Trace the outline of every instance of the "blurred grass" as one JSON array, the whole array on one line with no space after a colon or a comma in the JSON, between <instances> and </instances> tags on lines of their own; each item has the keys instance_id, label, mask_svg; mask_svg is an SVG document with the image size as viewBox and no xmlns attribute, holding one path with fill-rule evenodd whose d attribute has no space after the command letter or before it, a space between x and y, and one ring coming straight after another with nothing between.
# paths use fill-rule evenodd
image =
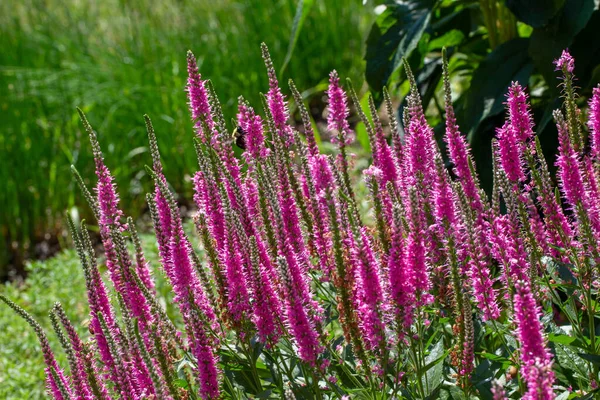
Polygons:
<instances>
[{"instance_id":1,"label":"blurred grass","mask_svg":"<svg viewBox=\"0 0 600 400\"><path fill-rule=\"evenodd\" d=\"M243 95L260 109L260 92L267 91L267 78L260 54L260 42L265 41L279 70L287 54L298 0L261 1L167 0L162 2L111 0L100 2L77 0L8 0L0 3L0 180L5 183L0 197L0 280L8 264L19 265L24 254L35 255L31 244L60 235L62 215L67 208L81 203L82 199L72 182L69 166L74 163L88 181L94 183L90 148L74 110L80 105L97 131L109 166L115 174L125 208L135 216L144 210L143 191L150 180L144 176L144 165L149 163L142 114L149 113L158 133L167 176L177 191L189 197L189 184L184 177L196 170L191 127L184 90L186 75L185 53L190 48L198 58L202 74L213 81L228 118L234 117L237 96ZM287 79L292 76L299 88L309 90L326 81L329 71L334 69L358 83L362 82L364 38L372 20L372 9L355 0L312 2L297 40L291 60L280 78L285 93Z\"/></svg>"}]
</instances>

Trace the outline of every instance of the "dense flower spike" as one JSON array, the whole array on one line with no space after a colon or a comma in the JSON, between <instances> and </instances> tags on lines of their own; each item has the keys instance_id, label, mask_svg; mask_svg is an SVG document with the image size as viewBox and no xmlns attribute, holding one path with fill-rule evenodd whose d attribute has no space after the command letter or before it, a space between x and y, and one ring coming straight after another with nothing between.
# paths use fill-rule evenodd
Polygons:
<instances>
[{"instance_id":1,"label":"dense flower spike","mask_svg":"<svg viewBox=\"0 0 600 400\"><path fill-rule=\"evenodd\" d=\"M589 120L588 125L590 130L591 146L591 155L597 159L600 159L600 85L593 89L593 93L592 97L589 102Z\"/></svg>"},{"instance_id":2,"label":"dense flower spike","mask_svg":"<svg viewBox=\"0 0 600 400\"><path fill-rule=\"evenodd\" d=\"M194 55L188 54L187 94L196 135L193 141L200 169L193 175L194 203L180 210L163 172L156 135L149 118L145 115L152 165L146 169L155 184L147 199L158 247L158 262L147 256L133 220L122 215L113 176L105 164L96 135L81 112L83 124L90 137L98 181L95 193L87 189L82 177L73 172L97 219L111 288L106 287L96 256L95 243L82 222L80 230L68 215L67 222L83 269L89 306L89 341L73 326L59 304L52 310L51 321L69 361L70 377L61 369L40 326L25 312L0 294L0 299L28 321L41 341L49 394L56 399L164 399L168 400L271 397L300 398L430 398L435 396L552 399L556 390L569 394L554 382L552 352L555 348L562 373L578 390L592 393L598 381L596 327L600 225L600 87L595 88L588 107L589 149L573 83L574 61L566 50L556 64L563 76L565 109L554 113L560 141L556 188L536 137L526 88L514 81L507 90L506 119L493 143L494 186L490 200L481 188L467 139L460 132L452 103L447 60L443 57L445 104L445 137L448 165L428 123L415 78L405 62L410 87L401 128L390 94L383 91L393 147L389 143L375 98L369 97L369 119L350 83L342 89L337 71L329 75L327 129L337 136L336 154L321 154L310 115L297 88L290 80L290 89L302 119L306 143L292 122L267 47L262 47L270 85L260 115L240 96L234 134L229 133L221 106L211 82L201 78ZM362 179L350 169L351 120L347 92L366 130L373 152L371 166L360 164ZM572 380L561 355L586 357ZM192 213L202 250L196 253L185 218ZM554 332L553 347L546 346L544 330ZM239 159L233 155L234 145L245 151ZM479 383L483 366L492 374ZM505 379L499 369L510 363ZM130 255L129 235L136 253ZM490 387L491 375L500 379ZM361 181L355 193L354 180Z\"/></svg>"},{"instance_id":3,"label":"dense flower spike","mask_svg":"<svg viewBox=\"0 0 600 400\"><path fill-rule=\"evenodd\" d=\"M517 136L516 128L508 121L503 126L503 127L497 130L498 141L497 142L499 158L501 164L508 178L511 182L516 183L525 179L525 175L523 169L519 149L519 142Z\"/></svg>"},{"instance_id":4,"label":"dense flower spike","mask_svg":"<svg viewBox=\"0 0 600 400\"><path fill-rule=\"evenodd\" d=\"M523 365L521 373L528 386L528 392L523 398L530 400L537 400L550 399L554 398L552 386L554 381L554 374L552 371L552 364L551 355L545 344L542 334L543 330L540 321L540 312L529 287L528 283L521 281L516 284L516 291L514 305L515 321L517 326L519 342L521 346L520 353L520 357Z\"/></svg>"},{"instance_id":5,"label":"dense flower spike","mask_svg":"<svg viewBox=\"0 0 600 400\"><path fill-rule=\"evenodd\" d=\"M570 54L568 50L563 50L560 58L554 61L555 67L556 65L556 70L561 70L566 71L570 73L573 73L574 69L574 59Z\"/></svg>"},{"instance_id":6,"label":"dense flower spike","mask_svg":"<svg viewBox=\"0 0 600 400\"><path fill-rule=\"evenodd\" d=\"M527 94L526 94L521 86L518 82L513 82L510 87L507 97L507 103L508 115L510 123L513 127L515 135L521 146L529 141L534 135L533 129L533 124L530 113Z\"/></svg>"},{"instance_id":7,"label":"dense flower spike","mask_svg":"<svg viewBox=\"0 0 600 400\"><path fill-rule=\"evenodd\" d=\"M329 86L327 93L329 104L329 113L327 119L328 124L327 129L333 132L337 132L337 136L333 138L339 145L341 147L347 146L350 142L350 128L347 120L349 113L347 99L346 95L343 89L341 88L337 71L332 71L330 75Z\"/></svg>"},{"instance_id":8,"label":"dense flower spike","mask_svg":"<svg viewBox=\"0 0 600 400\"><path fill-rule=\"evenodd\" d=\"M187 58L187 67L188 77L186 90L188 94L189 106L192 118L198 137L205 143L210 143L213 137L214 124L211 112L205 81L202 80L197 66L196 59L190 50L188 51Z\"/></svg>"},{"instance_id":9,"label":"dense flower spike","mask_svg":"<svg viewBox=\"0 0 600 400\"><path fill-rule=\"evenodd\" d=\"M294 143L294 136L291 127L287 123L289 116L288 107L280 88L275 71L267 46L263 42L262 47L262 55L266 65L269 79L269 90L266 95L268 107L276 129L276 134L280 135L283 140L285 146L288 147Z\"/></svg>"},{"instance_id":10,"label":"dense flower spike","mask_svg":"<svg viewBox=\"0 0 600 400\"><path fill-rule=\"evenodd\" d=\"M263 129L263 122L261 116L254 113L256 112L240 98L239 102L237 118L238 124L242 131L237 133L243 137L243 145L246 150L244 154L248 163L255 161L257 162L265 158L269 155L269 150L265 145L265 139Z\"/></svg>"}]
</instances>

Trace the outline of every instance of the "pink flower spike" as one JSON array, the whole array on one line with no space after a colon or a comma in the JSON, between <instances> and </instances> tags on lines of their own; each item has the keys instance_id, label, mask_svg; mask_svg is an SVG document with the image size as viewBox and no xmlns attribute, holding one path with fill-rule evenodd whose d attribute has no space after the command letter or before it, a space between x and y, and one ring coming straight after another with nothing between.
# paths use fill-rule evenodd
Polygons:
<instances>
[{"instance_id":1,"label":"pink flower spike","mask_svg":"<svg viewBox=\"0 0 600 400\"><path fill-rule=\"evenodd\" d=\"M186 89L189 101L189 107L197 134L203 143L210 143L213 134L214 124L212 117L207 91L205 86L205 82L201 78L195 57L189 50L187 56L187 63L188 77ZM208 131L204 131L203 122L207 125Z\"/></svg>"},{"instance_id":2,"label":"pink flower spike","mask_svg":"<svg viewBox=\"0 0 600 400\"><path fill-rule=\"evenodd\" d=\"M268 107L273 119L277 132L283 139L284 145L288 147L294 143L294 135L291 128L287 123L289 116L289 112L283 95L280 90L274 67L267 47L264 43L261 45L263 58L266 64L269 80L269 90L266 95Z\"/></svg>"},{"instance_id":3,"label":"pink flower spike","mask_svg":"<svg viewBox=\"0 0 600 400\"><path fill-rule=\"evenodd\" d=\"M254 110L243 102L239 103L237 117L239 126L243 131L238 133L244 136L243 142L244 140L245 149L244 156L249 163L254 160L258 160L266 158L269 155L270 151L265 145L265 139L263 129L263 122L261 117L254 112Z\"/></svg>"},{"instance_id":4,"label":"pink flower spike","mask_svg":"<svg viewBox=\"0 0 600 400\"><path fill-rule=\"evenodd\" d=\"M593 93L591 98L589 102L589 117L588 124L590 132L591 150L591 155L598 160L600 157L600 84L597 87L593 89Z\"/></svg>"},{"instance_id":5,"label":"pink flower spike","mask_svg":"<svg viewBox=\"0 0 600 400\"><path fill-rule=\"evenodd\" d=\"M515 135L520 147L522 147L526 143L534 136L533 128L533 123L530 112L527 95L521 86L518 82L513 82L508 93L507 106L509 114L509 118L510 122L513 127Z\"/></svg>"},{"instance_id":6,"label":"pink flower spike","mask_svg":"<svg viewBox=\"0 0 600 400\"><path fill-rule=\"evenodd\" d=\"M340 147L344 147L350 143L350 137L349 139L350 129L347 120L349 113L347 98L346 94L339 84L339 77L337 71L333 70L330 75L329 86L327 93L329 104L329 113L327 118L328 124L327 129L330 131L337 131L338 135L332 138L332 141L337 142Z\"/></svg>"},{"instance_id":7,"label":"pink flower spike","mask_svg":"<svg viewBox=\"0 0 600 400\"><path fill-rule=\"evenodd\" d=\"M519 144L514 127L507 120L501 129L497 129L498 140L497 145L501 165L510 181L514 183L524 180L525 176L521 162L520 152L518 148Z\"/></svg>"},{"instance_id":8,"label":"pink flower spike","mask_svg":"<svg viewBox=\"0 0 600 400\"><path fill-rule=\"evenodd\" d=\"M560 70L565 71L571 73L573 73L574 69L574 59L570 54L570 52L566 49L564 50L563 50L561 55L559 59L555 60L553 63L555 64L556 68L555 70Z\"/></svg>"},{"instance_id":9,"label":"pink flower spike","mask_svg":"<svg viewBox=\"0 0 600 400\"><path fill-rule=\"evenodd\" d=\"M549 399L555 398L552 387L554 380L554 374L552 370L552 357L546 346L543 334L543 328L540 322L541 312L534 299L528 283L521 281L516 284L516 293L514 299L514 310L519 342L521 346L520 353L521 363L521 374L527 383L528 391L523 398L528 400Z\"/></svg>"}]
</instances>

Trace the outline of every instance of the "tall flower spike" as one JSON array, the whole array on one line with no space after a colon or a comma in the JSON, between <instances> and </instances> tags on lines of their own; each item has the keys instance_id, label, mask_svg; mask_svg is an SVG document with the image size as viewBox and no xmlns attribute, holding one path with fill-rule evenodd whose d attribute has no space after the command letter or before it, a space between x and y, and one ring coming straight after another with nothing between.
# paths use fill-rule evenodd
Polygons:
<instances>
[{"instance_id":1,"label":"tall flower spike","mask_svg":"<svg viewBox=\"0 0 600 400\"><path fill-rule=\"evenodd\" d=\"M50 315L51 322L61 344L67 355L71 372L74 392L78 399L87 400L92 398L91 390L89 386L88 379L85 369L82 351L82 343L78 335L64 312L60 303L55 303ZM65 336L60 326L61 321L68 335Z\"/></svg>"},{"instance_id":2,"label":"tall flower spike","mask_svg":"<svg viewBox=\"0 0 600 400\"><path fill-rule=\"evenodd\" d=\"M584 248L598 259L598 243L600 243L600 211L597 204L592 200L584 182L582 167L581 163L568 134L568 126L561 112L556 109L554 116L557 125L559 136L559 152L556 163L558 170L559 184L567 202L571 207L577 218L577 222L576 227L579 231L580 240L587 242Z\"/></svg>"},{"instance_id":3,"label":"tall flower spike","mask_svg":"<svg viewBox=\"0 0 600 400\"><path fill-rule=\"evenodd\" d=\"M593 89L593 93L591 98L589 102L589 115L588 124L590 132L591 150L592 156L598 160L600 159L600 84L597 87Z\"/></svg>"},{"instance_id":4,"label":"tall flower spike","mask_svg":"<svg viewBox=\"0 0 600 400\"><path fill-rule=\"evenodd\" d=\"M410 212L408 219L409 230L407 238L407 249L408 261L410 264L410 269L413 274L413 284L415 288L417 301L418 305L428 304L432 301L432 297L429 292L431 285L429 275L429 267L426 255L426 243L427 237L426 228L421 213L422 211L420 202L416 190L412 189L410 193Z\"/></svg>"},{"instance_id":5,"label":"tall flower spike","mask_svg":"<svg viewBox=\"0 0 600 400\"><path fill-rule=\"evenodd\" d=\"M533 123L529 109L528 96L518 82L512 82L507 95L507 106L509 114L509 119L521 148L530 141L534 134L532 127L533 127Z\"/></svg>"},{"instance_id":6,"label":"tall flower spike","mask_svg":"<svg viewBox=\"0 0 600 400\"><path fill-rule=\"evenodd\" d=\"M458 238L465 244L459 246L468 258L467 271L467 275L470 279L472 283L472 289L475 300L477 304L482 311L484 320L493 320L498 318L500 314L496 299L496 292L493 287L493 282L490 271L489 253L485 232L489 229L489 225L484 225L482 217L473 213L465 192L458 187L454 190L458 196L464 227L463 236ZM476 224L479 219L482 223Z\"/></svg>"},{"instance_id":7,"label":"tall flower spike","mask_svg":"<svg viewBox=\"0 0 600 400\"><path fill-rule=\"evenodd\" d=\"M562 53L560 58L554 61L557 71L562 71L562 76L563 96L565 100L566 120L567 122L569 135L571 139L572 144L576 151L580 151L583 147L582 136L579 117L579 109L577 108L576 101L577 93L575 92L574 81L575 81L574 70L575 66L574 59L570 54L567 48Z\"/></svg>"},{"instance_id":8,"label":"tall flower spike","mask_svg":"<svg viewBox=\"0 0 600 400\"><path fill-rule=\"evenodd\" d=\"M101 313L110 326L113 326L115 322L115 316L109 301L106 288L98 270L96 263L96 258L88 231L83 221L81 227L81 234L76 228L69 214L67 214L67 224L71 233L76 249L82 265L85 278L91 317L90 325L90 330L95 338L100 357L110 375L112 380L116 382L118 378L118 372L115 364L109 349L107 339L104 335L99 322L98 317Z\"/></svg>"},{"instance_id":9,"label":"tall flower spike","mask_svg":"<svg viewBox=\"0 0 600 400\"><path fill-rule=\"evenodd\" d=\"M403 138L401 134L401 130L400 126L396 117L396 112L387 89L384 87L383 93L386 110L388 117L390 121L390 127L392 138L393 150L395 158L396 165L398 169L399 175L400 180L402 176L403 154Z\"/></svg>"},{"instance_id":10,"label":"tall flower spike","mask_svg":"<svg viewBox=\"0 0 600 400\"><path fill-rule=\"evenodd\" d=\"M157 229L157 237L159 252L163 261L168 260L169 256L168 243L171 236L171 217L169 207L165 198L162 194L157 184L155 184L154 204L159 226ZM153 161L153 169L163 184L167 184L162 168L156 135L150 119L147 115L144 116L149 142L150 151Z\"/></svg>"},{"instance_id":11,"label":"tall flower spike","mask_svg":"<svg viewBox=\"0 0 600 400\"><path fill-rule=\"evenodd\" d=\"M305 137L307 142L310 155L315 155L319 153L319 150L316 141L309 112L304 104L303 99L301 94L296 87L293 81L290 78L289 82L289 86L297 106L300 112L301 117L303 122Z\"/></svg>"},{"instance_id":12,"label":"tall flower spike","mask_svg":"<svg viewBox=\"0 0 600 400\"><path fill-rule=\"evenodd\" d=\"M192 117L197 134L203 143L210 143L213 137L214 124L211 113L205 82L201 79L196 60L192 52L188 50L187 57L187 65L188 77L186 90L188 94L189 106Z\"/></svg>"},{"instance_id":13,"label":"tall flower spike","mask_svg":"<svg viewBox=\"0 0 600 400\"><path fill-rule=\"evenodd\" d=\"M252 162L257 162L269 156L270 151L265 145L265 139L263 129L263 122L261 117L255 113L253 109L241 97L237 100L239 101L237 118L238 124L242 131L237 133L243 137L245 150L244 157L249 164Z\"/></svg>"},{"instance_id":14,"label":"tall flower spike","mask_svg":"<svg viewBox=\"0 0 600 400\"><path fill-rule=\"evenodd\" d=\"M263 58L267 69L269 80L269 90L266 95L268 107L273 119L276 129L276 134L280 135L285 146L288 147L294 143L294 136L291 127L287 123L289 116L288 108L283 95L282 95L271 58L267 47L265 43L262 43L261 46Z\"/></svg>"},{"instance_id":15,"label":"tall flower spike","mask_svg":"<svg viewBox=\"0 0 600 400\"><path fill-rule=\"evenodd\" d=\"M520 281L516 285L516 291L514 303L514 312L519 342L521 346L520 356L522 364L521 369L521 375L527 383L528 391L523 398L527 400L538 400L555 398L552 387L554 380L554 374L552 370L552 357L546 346L543 334L543 328L540 322L541 313L533 297L528 283Z\"/></svg>"},{"instance_id":16,"label":"tall flower spike","mask_svg":"<svg viewBox=\"0 0 600 400\"><path fill-rule=\"evenodd\" d=\"M55 315L62 325L66 333L72 347L75 357L77 372L73 372L74 377L77 374L81 380L85 382L80 390L81 393L85 393L86 390L94 398L102 400L109 400L110 398L107 390L98 372L95 368L95 365L74 327L69 320L60 303L56 303L51 314Z\"/></svg>"},{"instance_id":17,"label":"tall flower spike","mask_svg":"<svg viewBox=\"0 0 600 400\"><path fill-rule=\"evenodd\" d=\"M140 240L132 218L128 217L127 221L127 225L132 238L136 254L136 272L146 287L150 292L154 291L154 282L152 279L149 264L144 255Z\"/></svg>"},{"instance_id":18,"label":"tall flower spike","mask_svg":"<svg viewBox=\"0 0 600 400\"><path fill-rule=\"evenodd\" d=\"M106 264L109 270L111 279L116 289L121 290L123 284L117 252L111 234L111 228L121 229L121 222L122 212L119 208L119 198L115 188L114 178L105 164L101 150L98 142L96 133L88 122L86 117L82 111L78 109L79 115L85 129L89 136L90 140L92 146L98 180L96 188L97 202L99 209L99 227L106 258Z\"/></svg>"},{"instance_id":19,"label":"tall flower spike","mask_svg":"<svg viewBox=\"0 0 600 400\"><path fill-rule=\"evenodd\" d=\"M280 300L272 284L272 279L260 262L259 251L256 240L256 237L252 236L250 240L251 260L253 276L252 280L254 297L254 321L261 341L269 346L277 342L282 333L280 326L280 318L282 311Z\"/></svg>"},{"instance_id":20,"label":"tall flower spike","mask_svg":"<svg viewBox=\"0 0 600 400\"><path fill-rule=\"evenodd\" d=\"M245 334L244 327L250 316L250 303L246 279L241 252L240 243L241 239L236 235L233 219L236 217L223 187L221 197L225 202L224 207L227 224L226 245L222 254L223 259L222 262L225 267L228 293L228 306L230 322L234 328L242 338Z\"/></svg>"},{"instance_id":21,"label":"tall flower spike","mask_svg":"<svg viewBox=\"0 0 600 400\"><path fill-rule=\"evenodd\" d=\"M448 67L448 61L446 57L446 53L444 48L443 67L446 117L446 122L445 141L447 145L448 155L454 166L454 172L458 178L461 186L472 208L477 214L481 215L483 210L483 205L479 194L477 177L472 167L473 163L472 159L471 150L466 141L465 137L461 135L457 122L452 102L450 82Z\"/></svg>"},{"instance_id":22,"label":"tall flower spike","mask_svg":"<svg viewBox=\"0 0 600 400\"><path fill-rule=\"evenodd\" d=\"M211 325L215 323L216 319L214 312L210 306L200 283L191 263L189 252L192 250L183 229L183 226L177 205L170 190L161 182L151 170L148 171L159 185L162 194L167 200L170 208L172 224L172 235L170 243L170 252L171 256L168 267L165 269L172 284L175 295L175 301L180 304L182 314L188 315L192 305L189 301L190 292L197 305L202 311L206 319Z\"/></svg>"},{"instance_id":23,"label":"tall flower spike","mask_svg":"<svg viewBox=\"0 0 600 400\"><path fill-rule=\"evenodd\" d=\"M381 187L386 187L387 182L391 182L396 187L398 178L398 174L391 150L385 138L383 129L372 95L369 98L369 106L375 129L375 137L376 143L372 143L372 147L376 149L378 156L377 162L375 165L381 169L382 173Z\"/></svg>"},{"instance_id":24,"label":"tall flower spike","mask_svg":"<svg viewBox=\"0 0 600 400\"><path fill-rule=\"evenodd\" d=\"M383 307L384 301L380 276L380 267L374 255L369 236L367 232L367 228L363 227L361 231L358 251L359 267L358 273L360 280L357 284L360 294L359 298L358 311L362 314L362 318L358 319L366 338L365 342L367 343L369 349L373 350L377 349L379 356L385 357L386 347L386 340L385 327L383 319Z\"/></svg>"},{"instance_id":25,"label":"tall flower spike","mask_svg":"<svg viewBox=\"0 0 600 400\"><path fill-rule=\"evenodd\" d=\"M557 125L559 136L559 153L556 163L558 170L560 185L567 201L574 209L580 201L585 201L586 193L582 175L581 166L579 162L577 153L574 148L569 136L567 124L561 112L556 110L553 115Z\"/></svg>"},{"instance_id":26,"label":"tall flower spike","mask_svg":"<svg viewBox=\"0 0 600 400\"><path fill-rule=\"evenodd\" d=\"M286 294L285 298L287 323L291 333L298 347L300 358L305 362L312 367L317 367L317 359L324 350L319 341L319 335L314 325L311 321L307 313L306 303L298 289L299 289L290 273L286 260L282 257L277 257L281 275L284 279L286 290Z\"/></svg>"},{"instance_id":27,"label":"tall flower spike","mask_svg":"<svg viewBox=\"0 0 600 400\"><path fill-rule=\"evenodd\" d=\"M510 181L514 183L525 180L525 176L519 150L519 142L516 136L515 127L507 120L501 129L497 129L498 142L497 142L501 165Z\"/></svg>"},{"instance_id":28,"label":"tall flower spike","mask_svg":"<svg viewBox=\"0 0 600 400\"><path fill-rule=\"evenodd\" d=\"M415 294L414 279L413 277L414 273L408 260L406 252L406 242L404 237L404 233L402 212L399 205L395 204L393 212L394 220L390 253L388 261L390 295L394 306L394 312L397 322L399 333L399 338L410 332L410 327L413 321L413 315Z\"/></svg>"},{"instance_id":29,"label":"tall flower spike","mask_svg":"<svg viewBox=\"0 0 600 400\"><path fill-rule=\"evenodd\" d=\"M327 127L329 131L337 132L337 135L334 139L340 147L344 147L350 143L350 129L347 120L349 113L347 98L345 93L339 83L339 77L337 71L333 70L330 75L329 84L327 95L329 103L329 113L327 119L328 123Z\"/></svg>"},{"instance_id":30,"label":"tall flower spike","mask_svg":"<svg viewBox=\"0 0 600 400\"><path fill-rule=\"evenodd\" d=\"M0 299L27 322L34 330L40 342L45 363L46 363L46 381L53 397L57 400L70 400L72 396L72 391L69 383L62 370L59 366L52 351L46 335L41 326L34 320L32 316L19 306L4 296L0 294Z\"/></svg>"}]
</instances>

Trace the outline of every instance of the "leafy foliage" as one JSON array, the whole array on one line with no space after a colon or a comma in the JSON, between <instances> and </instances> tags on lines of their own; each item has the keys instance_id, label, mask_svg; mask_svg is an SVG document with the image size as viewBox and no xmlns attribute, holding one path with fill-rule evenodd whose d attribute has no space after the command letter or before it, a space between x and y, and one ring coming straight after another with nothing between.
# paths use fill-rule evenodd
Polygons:
<instances>
[{"instance_id":1,"label":"leafy foliage","mask_svg":"<svg viewBox=\"0 0 600 400\"><path fill-rule=\"evenodd\" d=\"M395 94L399 88L404 95L406 76L400 70L402 57L407 58L412 68L426 71L440 68L440 49L443 44L457 57L449 66L457 84L453 87L457 93L454 103L460 125L468 133L482 180L483 187L489 192L492 186L490 142L501 119L500 115L509 82L518 81L529 87L537 129L546 156L553 160L558 143L556 129L550 122L551 111L557 107L559 92L552 62L567 47L578 60L578 85L582 88L580 101L590 95L592 89L600 80L599 70L600 54L596 48L598 31L595 27L600 19L600 11L593 0L511 1L482 0L478 1L411 1L382 1L383 10L372 27L367 44L367 81L377 100L381 101L382 89L387 86ZM441 86L441 73L431 73L420 77L417 82L432 124L441 123L443 111L432 93Z\"/></svg>"}]
</instances>

